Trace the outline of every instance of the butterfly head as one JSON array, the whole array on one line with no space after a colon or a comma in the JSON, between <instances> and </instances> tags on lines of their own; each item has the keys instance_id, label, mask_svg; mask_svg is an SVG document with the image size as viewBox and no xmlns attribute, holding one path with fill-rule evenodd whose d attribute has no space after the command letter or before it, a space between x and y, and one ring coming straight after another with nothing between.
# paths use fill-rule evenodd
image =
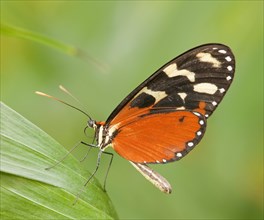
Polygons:
<instances>
[{"instance_id":1,"label":"butterfly head","mask_svg":"<svg viewBox=\"0 0 264 220\"><path fill-rule=\"evenodd\" d=\"M98 127L98 126L95 120L91 119L90 117L88 121L87 120L87 125L89 128L93 128L95 131Z\"/></svg>"}]
</instances>

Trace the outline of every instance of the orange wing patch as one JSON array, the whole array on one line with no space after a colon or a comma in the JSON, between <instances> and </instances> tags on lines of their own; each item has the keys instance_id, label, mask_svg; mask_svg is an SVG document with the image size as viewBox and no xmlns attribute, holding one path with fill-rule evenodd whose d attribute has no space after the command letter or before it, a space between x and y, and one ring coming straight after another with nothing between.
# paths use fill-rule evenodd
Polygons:
<instances>
[{"instance_id":1,"label":"orange wing patch","mask_svg":"<svg viewBox=\"0 0 264 220\"><path fill-rule=\"evenodd\" d=\"M180 159L188 153L201 139L205 131L206 123L204 116L197 112L181 111L175 111L164 109L158 113L152 114L145 111L146 114L141 114L137 117L133 117L134 121L124 120L119 124L117 134L112 142L114 150L123 157L128 160L138 163L164 163Z\"/></svg>"},{"instance_id":2,"label":"orange wing patch","mask_svg":"<svg viewBox=\"0 0 264 220\"><path fill-rule=\"evenodd\" d=\"M200 101L199 104L199 108L193 110L200 113L204 115L206 114L206 109L205 111L206 106L206 102L202 101Z\"/></svg>"}]
</instances>

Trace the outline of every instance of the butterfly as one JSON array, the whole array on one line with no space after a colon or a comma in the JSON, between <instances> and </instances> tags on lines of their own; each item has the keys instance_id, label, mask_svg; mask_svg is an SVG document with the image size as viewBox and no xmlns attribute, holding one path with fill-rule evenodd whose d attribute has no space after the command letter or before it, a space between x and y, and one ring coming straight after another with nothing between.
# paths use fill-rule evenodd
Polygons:
<instances>
[{"instance_id":1,"label":"butterfly","mask_svg":"<svg viewBox=\"0 0 264 220\"><path fill-rule=\"evenodd\" d=\"M235 59L234 55L229 47L222 44L212 43L203 45L193 48L171 60L159 69L137 87L126 97L121 102L110 115L105 122L97 121L89 118L87 127L94 128L96 145L87 145L99 148L97 167L92 175L88 180L85 185L89 182L96 172L99 166L101 155L103 153L112 154L104 151L110 146L122 157L129 161L141 174L163 192L171 194L172 188L169 182L162 176L149 167L148 164L163 164L180 160L190 152L201 140L206 130L207 120L212 114L222 100L233 81L235 69Z\"/></svg>"}]
</instances>

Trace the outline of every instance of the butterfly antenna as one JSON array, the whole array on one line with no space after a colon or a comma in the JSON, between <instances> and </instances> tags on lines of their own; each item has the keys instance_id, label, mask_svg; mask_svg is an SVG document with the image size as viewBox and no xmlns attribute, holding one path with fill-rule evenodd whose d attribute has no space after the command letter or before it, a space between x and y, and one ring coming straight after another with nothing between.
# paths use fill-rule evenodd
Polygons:
<instances>
[{"instance_id":1,"label":"butterfly antenna","mask_svg":"<svg viewBox=\"0 0 264 220\"><path fill-rule=\"evenodd\" d=\"M59 85L59 89L64 92L71 97L77 102L81 105L83 104L70 92L63 86L61 85Z\"/></svg>"},{"instance_id":2,"label":"butterfly antenna","mask_svg":"<svg viewBox=\"0 0 264 220\"><path fill-rule=\"evenodd\" d=\"M62 103L72 108L77 110L85 115L91 120L93 119L84 111L70 104L55 97L39 91L34 92L38 95L46 97ZM64 91L67 91L66 93L73 97L75 96L73 96L69 93L68 92L67 90ZM61 88L65 89L64 87ZM74 98L74 99L78 100L75 98ZM65 90L61 90L63 91Z\"/></svg>"},{"instance_id":3,"label":"butterfly antenna","mask_svg":"<svg viewBox=\"0 0 264 220\"><path fill-rule=\"evenodd\" d=\"M59 88L60 90L68 95L73 99L80 105L81 105L82 109L85 109L86 110L83 104L70 92L69 91L69 90L64 87L65 86L59 85Z\"/></svg>"}]
</instances>

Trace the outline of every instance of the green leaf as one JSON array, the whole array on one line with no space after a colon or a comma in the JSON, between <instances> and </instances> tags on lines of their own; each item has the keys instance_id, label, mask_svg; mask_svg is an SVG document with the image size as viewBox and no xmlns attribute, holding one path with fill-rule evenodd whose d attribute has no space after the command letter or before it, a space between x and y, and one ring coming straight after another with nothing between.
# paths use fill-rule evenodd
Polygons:
<instances>
[{"instance_id":1,"label":"green leaf","mask_svg":"<svg viewBox=\"0 0 264 220\"><path fill-rule=\"evenodd\" d=\"M71 154L64 161L54 168L49 170L45 169L67 154L67 150L40 129L1 102L1 203L1 218L6 219L104 219L116 219L117 215L114 209L111 201L98 182L93 178L86 188L82 192L76 204L73 205L77 195L82 188L90 173L81 167L79 162Z\"/></svg>"},{"instance_id":2,"label":"green leaf","mask_svg":"<svg viewBox=\"0 0 264 220\"><path fill-rule=\"evenodd\" d=\"M44 44L51 47L55 48L65 53L66 54L73 56L77 56L79 53L78 48L75 47L71 45L63 43L59 41L43 35L38 33L34 32L21 28L5 24L2 23L1 26L1 34L4 34L10 36L18 37L29 40L38 42L39 43Z\"/></svg>"},{"instance_id":3,"label":"green leaf","mask_svg":"<svg viewBox=\"0 0 264 220\"><path fill-rule=\"evenodd\" d=\"M97 67L101 71L105 72L108 67L103 63L99 61L92 56L91 56L86 52L75 46L68 44L62 42L52 38L46 36L42 34L38 33L18 27L17 27L3 23L2 22L0 26L1 28L1 34L3 35L21 38L28 40L37 42L41 44L45 45L58 50L68 55L75 57L77 57L85 61L87 61L91 63Z\"/></svg>"}]
</instances>

